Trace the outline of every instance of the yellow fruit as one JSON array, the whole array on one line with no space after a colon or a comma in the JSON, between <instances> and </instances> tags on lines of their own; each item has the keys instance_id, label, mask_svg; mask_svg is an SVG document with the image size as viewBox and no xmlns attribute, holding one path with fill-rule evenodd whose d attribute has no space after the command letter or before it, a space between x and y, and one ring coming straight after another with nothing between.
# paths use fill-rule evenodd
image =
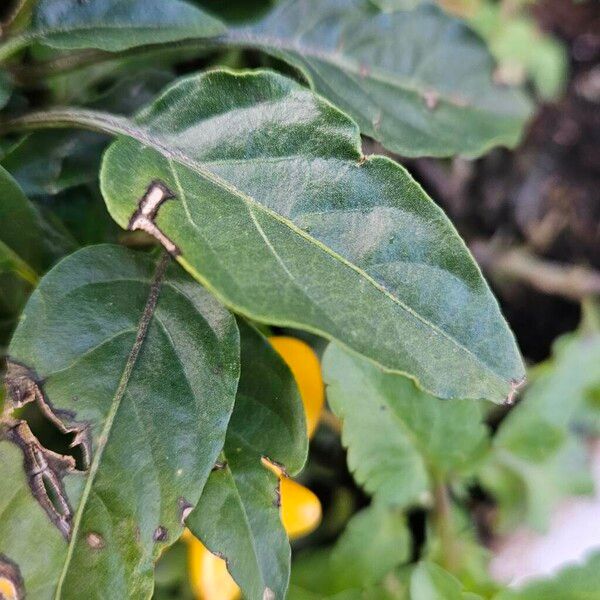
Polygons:
<instances>
[{"instance_id":1,"label":"yellow fruit","mask_svg":"<svg viewBox=\"0 0 600 600\"><path fill-rule=\"evenodd\" d=\"M17 590L15 586L8 578L0 576L0 598L8 600L17 600Z\"/></svg>"},{"instance_id":2,"label":"yellow fruit","mask_svg":"<svg viewBox=\"0 0 600 600\"><path fill-rule=\"evenodd\" d=\"M281 518L285 529L291 539L295 539L311 533L320 524L322 513L321 505L318 498L311 490L291 479L284 477L280 481L281 507Z\"/></svg>"},{"instance_id":3,"label":"yellow fruit","mask_svg":"<svg viewBox=\"0 0 600 600\"><path fill-rule=\"evenodd\" d=\"M186 535L184 539L188 542L188 568L191 586L197 600L238 600L241 596L240 589L228 573L225 561L211 553L202 543L191 535Z\"/></svg>"},{"instance_id":4,"label":"yellow fruit","mask_svg":"<svg viewBox=\"0 0 600 600\"><path fill-rule=\"evenodd\" d=\"M307 433L310 438L318 424L324 404L324 386L318 357L309 345L296 338L284 336L274 336L269 338L270 343L288 365L297 383L303 403L307 422Z\"/></svg>"}]
</instances>

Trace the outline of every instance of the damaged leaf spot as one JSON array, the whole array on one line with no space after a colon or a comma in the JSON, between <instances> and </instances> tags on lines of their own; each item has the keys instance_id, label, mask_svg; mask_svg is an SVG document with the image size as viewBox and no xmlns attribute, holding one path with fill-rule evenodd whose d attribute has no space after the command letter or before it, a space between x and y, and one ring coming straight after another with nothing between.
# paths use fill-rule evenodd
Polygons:
<instances>
[{"instance_id":1,"label":"damaged leaf spot","mask_svg":"<svg viewBox=\"0 0 600 600\"><path fill-rule=\"evenodd\" d=\"M518 380L515 379L511 380L511 389L507 397L504 402L505 405L510 406L514 404L517 395L520 389L522 388L526 381L526 377L525 376Z\"/></svg>"},{"instance_id":2,"label":"damaged leaf spot","mask_svg":"<svg viewBox=\"0 0 600 600\"><path fill-rule=\"evenodd\" d=\"M422 93L422 95L426 108L431 111L435 109L438 105L439 99L439 94L435 91L429 90Z\"/></svg>"},{"instance_id":3,"label":"damaged leaf spot","mask_svg":"<svg viewBox=\"0 0 600 600\"><path fill-rule=\"evenodd\" d=\"M193 508L192 504L188 502L185 498L181 497L178 500L179 509L180 513L180 522L182 526L185 525L185 521L191 512L192 512Z\"/></svg>"},{"instance_id":4,"label":"damaged leaf spot","mask_svg":"<svg viewBox=\"0 0 600 600\"><path fill-rule=\"evenodd\" d=\"M167 541L168 537L168 531L164 526L160 525L161 526L158 526L154 532L153 536L153 540L156 542L163 542Z\"/></svg>"},{"instance_id":5,"label":"damaged leaf spot","mask_svg":"<svg viewBox=\"0 0 600 600\"><path fill-rule=\"evenodd\" d=\"M53 523L67 540L70 538L73 512L65 492L63 481L65 475L76 470L76 462L73 456L60 454L44 447L33 433L27 421L11 417L12 411L34 402L46 418L63 434L72 434L71 448L80 447L84 469L89 467L91 455L91 444L89 424L76 422L72 413L55 409L45 396L41 386L41 382L34 372L21 364L8 360L5 380L8 393L6 405L0 423L2 437L18 446L23 454L23 464L29 487L33 495Z\"/></svg>"},{"instance_id":6,"label":"damaged leaf spot","mask_svg":"<svg viewBox=\"0 0 600 600\"><path fill-rule=\"evenodd\" d=\"M94 550L102 550L105 546L105 542L103 537L99 534L94 532L87 533L86 540L88 546Z\"/></svg>"},{"instance_id":7,"label":"damaged leaf spot","mask_svg":"<svg viewBox=\"0 0 600 600\"><path fill-rule=\"evenodd\" d=\"M155 222L156 217L160 208L164 202L175 197L173 193L162 183L158 181L153 181L150 185L138 204L138 210L132 215L127 228L132 231L141 230L151 235L158 240L169 253L176 256L180 254L180 250L160 229Z\"/></svg>"},{"instance_id":8,"label":"damaged leaf spot","mask_svg":"<svg viewBox=\"0 0 600 600\"><path fill-rule=\"evenodd\" d=\"M8 559L5 555L0 553L0 600L24 600L25 596L24 585L23 580L18 567L14 562Z\"/></svg>"},{"instance_id":9,"label":"damaged leaf spot","mask_svg":"<svg viewBox=\"0 0 600 600\"><path fill-rule=\"evenodd\" d=\"M262 600L275 600L275 593L268 587L267 586L264 590Z\"/></svg>"}]
</instances>

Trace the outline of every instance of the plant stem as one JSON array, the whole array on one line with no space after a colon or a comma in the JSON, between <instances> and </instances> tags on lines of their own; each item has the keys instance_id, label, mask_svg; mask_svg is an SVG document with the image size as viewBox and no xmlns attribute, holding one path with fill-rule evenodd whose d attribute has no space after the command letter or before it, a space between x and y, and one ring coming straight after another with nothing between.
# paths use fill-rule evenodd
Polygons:
<instances>
[{"instance_id":1,"label":"plant stem","mask_svg":"<svg viewBox=\"0 0 600 600\"><path fill-rule=\"evenodd\" d=\"M440 543L440 562L443 567L450 572L454 571L457 565L456 559L457 549L454 543L451 508L451 505L447 486L441 477L436 477L436 483L434 489L433 523Z\"/></svg>"},{"instance_id":2,"label":"plant stem","mask_svg":"<svg viewBox=\"0 0 600 600\"><path fill-rule=\"evenodd\" d=\"M561 296L570 300L579 301L589 296L600 296L600 272L583 266L575 265L566 265L541 259L535 256L524 248L500 248L490 243L476 242L470 245L473 254L484 270L499 278L517 279L546 294Z\"/></svg>"}]
</instances>

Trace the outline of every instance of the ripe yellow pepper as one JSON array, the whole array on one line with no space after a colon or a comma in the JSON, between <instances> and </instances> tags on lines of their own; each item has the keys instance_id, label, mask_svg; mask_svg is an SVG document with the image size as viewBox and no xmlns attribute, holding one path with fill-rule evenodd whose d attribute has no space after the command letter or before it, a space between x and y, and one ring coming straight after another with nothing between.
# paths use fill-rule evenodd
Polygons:
<instances>
[{"instance_id":1,"label":"ripe yellow pepper","mask_svg":"<svg viewBox=\"0 0 600 600\"><path fill-rule=\"evenodd\" d=\"M307 422L307 434L311 438L319 421L324 406L324 386L318 357L309 345L298 339L286 336L274 336L269 338L269 341L289 367L295 379L301 395Z\"/></svg>"},{"instance_id":2,"label":"ripe yellow pepper","mask_svg":"<svg viewBox=\"0 0 600 600\"><path fill-rule=\"evenodd\" d=\"M300 340L284 336L277 336L269 338L271 344L287 364L296 380L304 406L307 423L307 431L309 438L314 433L323 409L324 401L324 387L318 359L312 348ZM188 558L190 582L197 600L238 600L241 596L241 591L228 573L225 561L212 553L198 540L187 531L184 537L188 544ZM281 519L288 536L293 539L309 534L317 527L321 519L322 511L320 501L312 491L298 483L284 476L278 467L264 460L264 465L280 477Z\"/></svg>"},{"instance_id":3,"label":"ripe yellow pepper","mask_svg":"<svg viewBox=\"0 0 600 600\"><path fill-rule=\"evenodd\" d=\"M18 595L17 590L15 586L8 578L0 576L0 598L8 600L17 600Z\"/></svg>"}]
</instances>

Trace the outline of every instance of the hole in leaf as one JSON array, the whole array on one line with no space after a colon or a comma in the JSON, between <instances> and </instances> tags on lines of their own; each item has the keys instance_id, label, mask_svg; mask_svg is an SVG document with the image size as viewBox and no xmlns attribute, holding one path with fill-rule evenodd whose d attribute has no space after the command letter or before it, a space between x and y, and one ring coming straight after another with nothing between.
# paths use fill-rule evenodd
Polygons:
<instances>
[{"instance_id":1,"label":"hole in leaf","mask_svg":"<svg viewBox=\"0 0 600 600\"><path fill-rule=\"evenodd\" d=\"M32 432L43 447L63 456L70 456L74 458L77 470L84 472L87 468L82 445L78 444L73 447L70 446L75 440L76 433L72 432L64 433L43 413L37 402L31 402L17 411L15 415L27 422Z\"/></svg>"}]
</instances>

